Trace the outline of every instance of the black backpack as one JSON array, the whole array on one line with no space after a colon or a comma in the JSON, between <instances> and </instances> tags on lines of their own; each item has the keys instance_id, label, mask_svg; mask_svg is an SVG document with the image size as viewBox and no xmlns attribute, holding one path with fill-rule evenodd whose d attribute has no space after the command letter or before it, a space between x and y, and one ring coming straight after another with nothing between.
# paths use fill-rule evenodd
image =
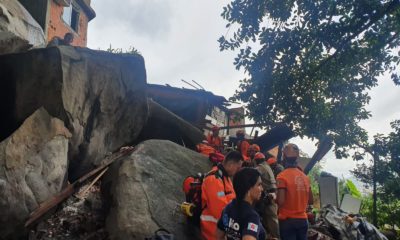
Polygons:
<instances>
[{"instance_id":1,"label":"black backpack","mask_svg":"<svg viewBox=\"0 0 400 240\"><path fill-rule=\"evenodd\" d=\"M200 226L200 216L202 212L202 203L201 192L202 192L201 188L205 175L200 173L196 174L198 175L189 176L184 179L183 184L183 190L185 194L185 201L190 204L194 205L191 211L194 214L191 216L187 216L189 222L193 224L193 225Z\"/></svg>"}]
</instances>

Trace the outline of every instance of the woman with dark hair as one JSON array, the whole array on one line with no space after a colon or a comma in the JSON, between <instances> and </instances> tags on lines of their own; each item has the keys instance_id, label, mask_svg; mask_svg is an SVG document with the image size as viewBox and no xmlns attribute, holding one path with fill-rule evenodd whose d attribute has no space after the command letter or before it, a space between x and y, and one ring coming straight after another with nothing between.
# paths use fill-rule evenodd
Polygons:
<instances>
[{"instance_id":1,"label":"woman with dark hair","mask_svg":"<svg viewBox=\"0 0 400 240\"><path fill-rule=\"evenodd\" d=\"M236 195L236 199L226 206L222 213L217 225L217 240L265 240L266 238L266 233L260 221L260 217L253 207L256 202L260 200L263 189L260 174L256 169L250 168L243 168L233 177L233 185Z\"/></svg>"}]
</instances>

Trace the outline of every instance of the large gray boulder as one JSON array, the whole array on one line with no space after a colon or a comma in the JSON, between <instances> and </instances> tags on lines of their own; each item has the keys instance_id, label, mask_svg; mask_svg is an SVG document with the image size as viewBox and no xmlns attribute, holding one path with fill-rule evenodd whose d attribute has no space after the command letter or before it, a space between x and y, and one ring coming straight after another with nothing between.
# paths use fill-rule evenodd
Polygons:
<instances>
[{"instance_id":1,"label":"large gray boulder","mask_svg":"<svg viewBox=\"0 0 400 240\"><path fill-rule=\"evenodd\" d=\"M121 55L81 48L65 46L37 49L23 53L0 56L0 112L2 112L4 124L0 130L0 140L8 136L18 127L20 123L41 106L44 106L49 113L65 122L66 126L72 133L69 150L71 180L75 179L89 170L101 160L107 152L111 152L126 144L133 142L136 138L147 120L148 110L146 94L146 72L143 58L138 55Z\"/></svg>"},{"instance_id":2,"label":"large gray boulder","mask_svg":"<svg viewBox=\"0 0 400 240\"><path fill-rule=\"evenodd\" d=\"M67 177L67 165L68 140L72 134L64 127L64 123L60 120L52 117L42 108L38 110L23 123L20 128L16 131L8 138L0 143L0 239L14 239L19 235L24 233L23 225L29 215L39 204L60 191Z\"/></svg>"},{"instance_id":3,"label":"large gray boulder","mask_svg":"<svg viewBox=\"0 0 400 240\"><path fill-rule=\"evenodd\" d=\"M33 46L35 47L45 45L45 37L42 29L25 8L16 0L0 0L0 54L4 54L9 53L18 52L26 50Z\"/></svg>"},{"instance_id":4,"label":"large gray boulder","mask_svg":"<svg viewBox=\"0 0 400 240\"><path fill-rule=\"evenodd\" d=\"M164 228L175 234L176 239L196 239L196 233L191 227L187 225L185 217L175 208L185 200L182 190L182 182L186 176L200 172L204 173L210 170L211 165L208 159L202 155L198 153L166 140L148 140L138 145L134 153L128 157L111 165L102 182L102 190L109 205L109 210L106 222L106 229L110 235L110 239L138 239L142 240L146 237L151 236L153 232L159 228Z\"/></svg>"}]
</instances>

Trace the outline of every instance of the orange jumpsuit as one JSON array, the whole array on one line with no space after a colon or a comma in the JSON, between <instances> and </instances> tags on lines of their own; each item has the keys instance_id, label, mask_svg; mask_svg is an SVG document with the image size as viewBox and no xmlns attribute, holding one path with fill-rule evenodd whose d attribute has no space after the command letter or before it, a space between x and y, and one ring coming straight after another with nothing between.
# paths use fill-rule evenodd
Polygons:
<instances>
[{"instance_id":1,"label":"orange jumpsuit","mask_svg":"<svg viewBox=\"0 0 400 240\"><path fill-rule=\"evenodd\" d=\"M202 238L206 240L212 240L216 239L216 235L217 223L225 206L232 201L236 197L231 180L230 179L225 172L222 166L218 164L218 166L213 167L210 174L203 180L202 189L202 206L203 210L200 219L200 226L201 230Z\"/></svg>"},{"instance_id":2,"label":"orange jumpsuit","mask_svg":"<svg viewBox=\"0 0 400 240\"><path fill-rule=\"evenodd\" d=\"M237 150L241 152L243 157L244 161L248 161L247 162L251 161L250 157L248 155L248 150L250 146L250 145L246 140L243 140L239 141L237 146Z\"/></svg>"},{"instance_id":3,"label":"orange jumpsuit","mask_svg":"<svg viewBox=\"0 0 400 240\"><path fill-rule=\"evenodd\" d=\"M208 134L207 136L207 140L211 146L212 146L218 149L222 147L222 139L218 136L213 136L213 134Z\"/></svg>"},{"instance_id":4,"label":"orange jumpsuit","mask_svg":"<svg viewBox=\"0 0 400 240\"><path fill-rule=\"evenodd\" d=\"M201 143L196 145L198 152L208 157L209 157L210 153L214 153L217 151L214 148L206 144Z\"/></svg>"}]
</instances>

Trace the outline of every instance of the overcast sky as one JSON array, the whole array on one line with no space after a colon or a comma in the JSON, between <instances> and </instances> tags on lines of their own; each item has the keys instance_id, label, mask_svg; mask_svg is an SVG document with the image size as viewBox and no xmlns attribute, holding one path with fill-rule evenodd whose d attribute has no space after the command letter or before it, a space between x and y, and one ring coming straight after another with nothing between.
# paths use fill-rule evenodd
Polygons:
<instances>
[{"instance_id":1,"label":"overcast sky","mask_svg":"<svg viewBox=\"0 0 400 240\"><path fill-rule=\"evenodd\" d=\"M88 47L95 49L107 49L111 43L113 48L127 49L132 46L139 50L144 57L146 63L147 79L148 83L167 84L179 87L190 87L182 83L181 79L198 81L207 90L227 98L233 95L239 84L239 80L243 78L243 73L236 70L233 64L233 60L236 54L232 52L220 52L217 39L228 32L225 28L226 23L220 15L223 7L229 1L213 0L132 0L118 1L92 0L92 6L98 15L89 23L88 42ZM369 130L371 136L377 133L387 133L390 129L389 123L396 119L400 119L400 87L396 87L388 77L384 76L380 80L379 86L373 89L370 94L372 99L368 108L374 116L367 121L362 122L362 126ZM336 160L331 153L326 156L324 169L339 177L346 177L350 176L349 170L356 166L352 160ZM291 141L298 143L301 149L311 156L316 149L313 143L306 139L301 140L296 138Z\"/></svg>"}]
</instances>

